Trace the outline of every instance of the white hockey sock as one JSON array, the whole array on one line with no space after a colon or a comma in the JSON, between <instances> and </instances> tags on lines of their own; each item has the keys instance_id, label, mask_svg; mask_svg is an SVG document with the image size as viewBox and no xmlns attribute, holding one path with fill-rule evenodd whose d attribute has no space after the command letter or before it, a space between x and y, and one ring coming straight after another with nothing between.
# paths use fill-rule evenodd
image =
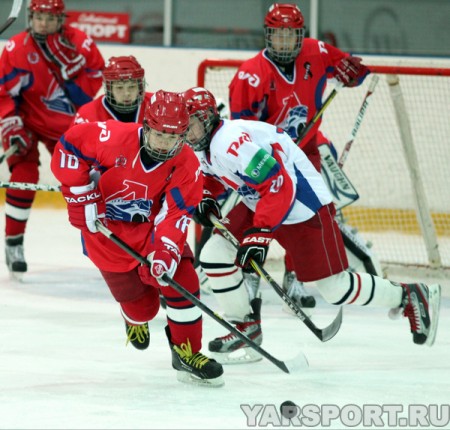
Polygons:
<instances>
[{"instance_id":1,"label":"white hockey sock","mask_svg":"<svg viewBox=\"0 0 450 430\"><path fill-rule=\"evenodd\" d=\"M236 252L235 248L225 239L222 236L214 234L206 243L202 249L200 256L200 264L207 277L213 293L225 315L228 320L241 322L247 314L251 313L251 309L247 290L244 285L242 272L234 264Z\"/></svg>"},{"instance_id":2,"label":"white hockey sock","mask_svg":"<svg viewBox=\"0 0 450 430\"><path fill-rule=\"evenodd\" d=\"M388 280L365 273L353 272L344 272L340 273L316 282L320 293L328 303L339 305L347 304L351 304L375 307L394 308L400 306L402 295L402 288L398 285L394 284Z\"/></svg>"}]
</instances>

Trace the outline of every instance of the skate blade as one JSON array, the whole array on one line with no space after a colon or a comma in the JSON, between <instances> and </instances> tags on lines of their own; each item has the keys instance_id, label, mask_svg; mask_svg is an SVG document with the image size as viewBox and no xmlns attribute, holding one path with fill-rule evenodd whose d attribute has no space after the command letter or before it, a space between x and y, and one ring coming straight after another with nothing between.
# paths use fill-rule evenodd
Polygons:
<instances>
[{"instance_id":1,"label":"skate blade","mask_svg":"<svg viewBox=\"0 0 450 430\"><path fill-rule=\"evenodd\" d=\"M434 344L437 332L439 318L441 297L441 286L438 284L435 284L428 286L429 292L429 309L431 309L431 319L429 333L425 344L431 347Z\"/></svg>"},{"instance_id":2,"label":"skate blade","mask_svg":"<svg viewBox=\"0 0 450 430\"><path fill-rule=\"evenodd\" d=\"M262 360L262 356L254 350L250 348L240 348L240 349L227 353L210 352L211 356L218 362L221 364L243 364L255 362Z\"/></svg>"},{"instance_id":3,"label":"skate blade","mask_svg":"<svg viewBox=\"0 0 450 430\"><path fill-rule=\"evenodd\" d=\"M16 272L10 272L10 279L14 281L21 282L23 281L23 277L25 272L20 272L14 271Z\"/></svg>"},{"instance_id":4,"label":"skate blade","mask_svg":"<svg viewBox=\"0 0 450 430\"><path fill-rule=\"evenodd\" d=\"M223 386L225 383L222 376L216 378L208 379L203 379L196 377L196 376L185 371L177 371L177 380L183 383L198 386L217 388Z\"/></svg>"}]
</instances>

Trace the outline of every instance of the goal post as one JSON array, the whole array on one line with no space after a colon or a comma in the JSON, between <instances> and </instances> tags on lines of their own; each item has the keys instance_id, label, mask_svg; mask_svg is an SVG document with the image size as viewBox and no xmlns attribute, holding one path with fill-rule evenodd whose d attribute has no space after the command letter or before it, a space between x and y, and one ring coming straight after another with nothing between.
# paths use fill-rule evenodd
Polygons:
<instances>
[{"instance_id":1,"label":"goal post","mask_svg":"<svg viewBox=\"0 0 450 430\"><path fill-rule=\"evenodd\" d=\"M361 197L342 211L347 222L358 230L364 239L372 243L374 251L387 271L397 266L401 267L431 269L450 274L450 173L450 122L448 118L450 94L450 62L441 61L435 66L429 59L408 61L403 58L392 57L373 64L369 61L365 61L373 73L379 74L380 79L344 169ZM321 128L341 153L355 120L360 105L369 84L369 77L361 86L354 88L344 88L325 111ZM197 84L206 88L222 101L228 103L228 86L243 60L206 59L198 65ZM281 259L283 251L275 248L268 258ZM334 86L331 82L324 96L324 100Z\"/></svg>"}]
</instances>

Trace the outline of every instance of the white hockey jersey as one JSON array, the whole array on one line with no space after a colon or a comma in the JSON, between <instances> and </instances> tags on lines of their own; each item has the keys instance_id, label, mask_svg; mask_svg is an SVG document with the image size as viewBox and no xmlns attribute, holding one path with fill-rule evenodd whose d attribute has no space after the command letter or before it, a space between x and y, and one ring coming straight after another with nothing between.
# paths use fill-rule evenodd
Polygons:
<instances>
[{"instance_id":1,"label":"white hockey jersey","mask_svg":"<svg viewBox=\"0 0 450 430\"><path fill-rule=\"evenodd\" d=\"M231 188L241 195L244 203L255 213L253 222L254 226L274 229L281 224L293 224L308 220L324 205L331 203L332 198L321 176L303 152L282 129L263 122L247 120L228 120L224 119L212 136L210 151L197 152L205 178L205 188L217 196L220 191L216 182L220 182L226 189Z\"/></svg>"}]
</instances>

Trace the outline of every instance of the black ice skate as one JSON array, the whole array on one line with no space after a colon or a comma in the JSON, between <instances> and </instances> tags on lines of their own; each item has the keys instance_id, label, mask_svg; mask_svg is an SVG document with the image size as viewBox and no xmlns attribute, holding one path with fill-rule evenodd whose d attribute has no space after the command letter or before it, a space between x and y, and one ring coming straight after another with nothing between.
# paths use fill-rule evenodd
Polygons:
<instances>
[{"instance_id":1,"label":"black ice skate","mask_svg":"<svg viewBox=\"0 0 450 430\"><path fill-rule=\"evenodd\" d=\"M127 338L126 346L130 342L134 347L139 350L144 350L148 348L150 341L150 335L149 328L147 323L140 325L129 325L126 321L125 323Z\"/></svg>"},{"instance_id":2,"label":"black ice skate","mask_svg":"<svg viewBox=\"0 0 450 430\"><path fill-rule=\"evenodd\" d=\"M306 291L303 283L297 280L295 272L285 271L283 279L282 287L286 294L294 303L297 307L305 309L306 308L310 309L316 307L316 301L314 297ZM294 314L290 307L286 304L284 304L283 309L285 312ZM309 317L311 313L309 311L308 315Z\"/></svg>"},{"instance_id":3,"label":"black ice skate","mask_svg":"<svg viewBox=\"0 0 450 430\"><path fill-rule=\"evenodd\" d=\"M235 364L243 362L254 362L262 359L260 354L247 346L245 343L232 333L228 335L216 338L209 342L208 348L212 353L214 358L221 363L226 364ZM261 327L261 318L260 313L262 300L259 298L254 298L250 303L253 312L245 316L243 322L234 322L237 329L258 345L261 345L263 337Z\"/></svg>"},{"instance_id":4,"label":"black ice skate","mask_svg":"<svg viewBox=\"0 0 450 430\"><path fill-rule=\"evenodd\" d=\"M23 243L24 237L23 235L14 236L6 237L5 248L6 263L9 271L13 277L20 280L22 277L23 273L27 271L27 264L25 260L24 253Z\"/></svg>"},{"instance_id":5,"label":"black ice skate","mask_svg":"<svg viewBox=\"0 0 450 430\"><path fill-rule=\"evenodd\" d=\"M172 366L177 372L177 380L184 383L203 386L219 387L225 384L222 377L223 373L223 366L214 360L209 358L200 352L193 353L191 345L189 341L180 345L176 345L171 342L170 328L166 325L166 333L172 353Z\"/></svg>"},{"instance_id":6,"label":"black ice skate","mask_svg":"<svg viewBox=\"0 0 450 430\"><path fill-rule=\"evenodd\" d=\"M440 285L436 284L428 286L419 283L415 284L401 284L403 290L401 307L403 310L403 315L409 319L410 325L414 343L419 344L426 344L431 347L435 340L439 317L439 313L441 293L441 289Z\"/></svg>"}]
</instances>

